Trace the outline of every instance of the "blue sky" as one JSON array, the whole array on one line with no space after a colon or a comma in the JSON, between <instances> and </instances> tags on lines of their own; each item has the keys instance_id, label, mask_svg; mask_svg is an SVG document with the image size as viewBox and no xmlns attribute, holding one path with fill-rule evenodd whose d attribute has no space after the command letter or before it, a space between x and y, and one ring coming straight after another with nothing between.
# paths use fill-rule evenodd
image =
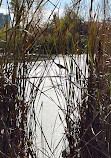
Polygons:
<instances>
[{"instance_id":1,"label":"blue sky","mask_svg":"<svg viewBox=\"0 0 111 158\"><path fill-rule=\"evenodd\" d=\"M71 2L71 0L50 0L52 3L56 5L57 4L58 4L59 12L59 16L62 16L64 11L65 4L70 4ZM47 5L45 5L43 12L44 20L47 20L47 17L49 17L54 7L51 3L48 2ZM8 14L7 5L7 0L3 0L2 2L2 6L0 8L0 13ZM58 11L57 7L56 10L53 12L58 12ZM8 0L8 4L10 1L12 0ZM48 0L44 0L44 2L46 1ZM58 2L60 3L57 3Z\"/></svg>"},{"instance_id":2,"label":"blue sky","mask_svg":"<svg viewBox=\"0 0 111 158\"><path fill-rule=\"evenodd\" d=\"M44 20L48 19L46 18L49 17L51 13L54 8L54 4L53 6L54 3L55 5L58 4L58 6L57 6L59 9L59 16L62 16L64 11L65 4L69 4L70 5L71 4L71 0L50 0L50 2L48 2L46 6L45 4L44 10L44 14L43 12L44 18ZM6 9L7 7L7 0L3 0L2 2L2 6L0 8L0 13L8 14L8 10ZM54 12L58 12L58 9L56 8ZM12 0L8 0L8 4L10 1ZM46 1L48 0L44 0L44 2ZM51 2L52 2L52 4L50 3Z\"/></svg>"},{"instance_id":3,"label":"blue sky","mask_svg":"<svg viewBox=\"0 0 111 158\"><path fill-rule=\"evenodd\" d=\"M61 9L63 9L65 4L70 4L72 0L49 0L53 3L56 4L58 1L61 5ZM94 0L95 5L98 3L100 3L104 5L104 0ZM6 9L4 8L6 8L7 0L3 0L2 3L2 8ZM83 3L88 5L89 3L90 5L90 0L81 0ZM49 2L50 5L49 6L50 9L53 8L53 4L52 6ZM8 0L9 3L11 0Z\"/></svg>"},{"instance_id":4,"label":"blue sky","mask_svg":"<svg viewBox=\"0 0 111 158\"><path fill-rule=\"evenodd\" d=\"M1 9L2 8L6 9L7 8L6 4L7 6L7 0L3 0L2 3ZM10 0L9 1L10 3Z\"/></svg>"},{"instance_id":5,"label":"blue sky","mask_svg":"<svg viewBox=\"0 0 111 158\"><path fill-rule=\"evenodd\" d=\"M55 0L50 0L52 3L57 4L58 1L61 6L59 7L62 9L63 9L65 5L66 4L70 4L71 0L57 0L59 1ZM0 8L6 9L7 7L7 0L3 0L2 3L2 7ZM53 6L50 2L48 6L50 10L51 8L52 10ZM9 3L11 0L8 0Z\"/></svg>"},{"instance_id":6,"label":"blue sky","mask_svg":"<svg viewBox=\"0 0 111 158\"><path fill-rule=\"evenodd\" d=\"M91 0L80 0L82 1L81 4L82 8L81 6L82 9L80 9L80 12L83 17L87 16L89 13L89 11ZM64 10L63 10L65 6L65 4L69 4L69 7L72 1L74 2L74 0L50 0L52 3L57 4L58 1L59 3L58 7L60 8L60 16L63 14ZM94 12L98 12L97 8L99 8L99 16L101 13L101 17L103 13L104 1L105 0L94 0L93 8ZM6 13L7 4L7 0L3 0L2 5L0 8L0 12L5 13L5 14L9 12L7 11ZM45 6L45 9L47 9L47 13L45 14L50 14L54 7L51 3L48 2L47 6ZM109 6L106 10L109 14L110 7L111 9L110 5L111 7L111 2L109 1L108 0L109 4ZM8 0L9 3L11 0ZM58 9L54 10L57 11L57 10ZM45 1L47 0L43 0Z\"/></svg>"},{"instance_id":7,"label":"blue sky","mask_svg":"<svg viewBox=\"0 0 111 158\"><path fill-rule=\"evenodd\" d=\"M57 0L50 0L53 4L57 4L58 3L59 5L58 6L60 6L61 9L64 9L65 4L70 4L71 3L71 0L58 0L58 1ZM52 5L49 3L49 5L48 5L51 10L53 8L53 5ZM59 2L59 3L58 2Z\"/></svg>"},{"instance_id":8,"label":"blue sky","mask_svg":"<svg viewBox=\"0 0 111 158\"><path fill-rule=\"evenodd\" d=\"M51 14L51 12L54 9L54 5L53 4L57 5L57 8L54 10L54 12L58 12L58 8L59 8L59 16L62 16L64 12L64 8L66 4L70 5L71 4L71 0L50 0L53 4L51 4L50 2L45 7L46 10L45 10L45 14L47 15L45 17L49 17L50 14ZM57 4L58 4L58 5Z\"/></svg>"}]
</instances>

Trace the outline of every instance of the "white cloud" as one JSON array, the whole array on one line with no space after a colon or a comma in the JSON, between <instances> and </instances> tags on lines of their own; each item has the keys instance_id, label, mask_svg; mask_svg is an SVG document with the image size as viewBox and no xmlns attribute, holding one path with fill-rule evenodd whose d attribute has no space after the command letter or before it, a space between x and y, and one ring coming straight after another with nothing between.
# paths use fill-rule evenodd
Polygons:
<instances>
[{"instance_id":1,"label":"white cloud","mask_svg":"<svg viewBox=\"0 0 111 158\"><path fill-rule=\"evenodd\" d=\"M44 9L43 12L43 21L47 21L49 18L49 16L51 20L52 19L55 12L59 17L62 17L64 14L64 9L58 9L60 10L56 9L54 11L50 9Z\"/></svg>"},{"instance_id":2,"label":"white cloud","mask_svg":"<svg viewBox=\"0 0 111 158\"><path fill-rule=\"evenodd\" d=\"M2 8L0 8L0 13L7 14L8 14L8 9Z\"/></svg>"}]
</instances>

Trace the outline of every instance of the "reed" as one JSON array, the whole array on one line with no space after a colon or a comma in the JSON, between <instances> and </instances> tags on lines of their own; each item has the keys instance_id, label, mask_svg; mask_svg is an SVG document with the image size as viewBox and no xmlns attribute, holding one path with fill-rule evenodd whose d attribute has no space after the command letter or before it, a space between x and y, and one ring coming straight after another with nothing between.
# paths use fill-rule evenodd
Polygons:
<instances>
[{"instance_id":1,"label":"reed","mask_svg":"<svg viewBox=\"0 0 111 158\"><path fill-rule=\"evenodd\" d=\"M89 11L89 18L86 22L81 16L81 5L83 1L81 0L73 2L72 7L66 7L65 12L65 16L60 18L55 13L51 22L47 22L41 24L40 17L42 17L42 8L50 2L54 8L48 19L53 15L54 11L58 6L49 1L40 0L38 1L24 1L12 0L11 2L7 1L7 7L9 15L11 19L11 23L9 26L6 19L5 25L1 28L0 33L0 98L0 157L33 157L31 158L40 157L87 158L91 157L92 158L108 158L111 156L110 113L111 84L110 63L110 21L107 20L106 11L108 4L108 2L104 0L103 11L103 20L99 20L99 14L93 12L94 1L91 0ZM56 105L59 110L58 115L64 132L59 142L54 144L52 138L50 144L44 130L43 123L44 101L40 102L43 96L44 96ZM46 89L45 84L47 81L47 77L52 87ZM55 95L54 97L50 97L49 90L53 90ZM53 128L53 133L55 132L57 119L56 118ZM57 63L56 59L61 53L61 57ZM39 138L41 142L41 148L37 143ZM60 147L61 149L60 155L57 155ZM1 0L0 7L3 2ZM53 72L53 76L51 75L51 71Z\"/></svg>"},{"instance_id":2,"label":"reed","mask_svg":"<svg viewBox=\"0 0 111 158\"><path fill-rule=\"evenodd\" d=\"M103 21L99 21L99 16L96 20L95 17L97 16L95 12L94 18L92 15L94 14L93 9L93 1L91 1L91 6L89 10L90 20L89 18L88 24L89 22L88 31L88 37L85 53L86 51L87 57L86 62L88 67L88 71L89 75L84 74L89 78L84 78L83 82L87 83L85 88L84 86L84 88L80 94L82 98L80 99L82 99L77 106L78 108L79 115L78 120L76 117L76 120L72 119L72 116L76 116L78 114L74 114L74 110L73 112L69 112L68 108L67 110L66 119L68 133L66 135L69 144L68 145L69 150L64 149L63 153L63 157L76 157L87 158L102 157L107 158L105 157L110 157L111 153L110 148L110 121L109 123L110 117L110 112L109 108L110 102L110 69L109 71L110 54L108 50L110 49L108 45L109 38L110 26L110 24L108 28L107 22L106 15L105 9L106 11L106 5L108 5L106 1L104 1L104 6ZM73 91L71 86L70 79L69 82L69 86L70 92L67 98L72 98L71 92ZM78 74L80 74L80 68L76 73L76 78L78 81ZM72 126L76 121L76 126L73 130ZM77 70L80 66L78 63L77 65ZM70 106L73 107L68 102L67 109L69 105ZM79 103L77 99L76 104ZM80 78L83 75L79 75ZM81 85L81 82L78 84ZM75 132L73 131L76 130Z\"/></svg>"},{"instance_id":3,"label":"reed","mask_svg":"<svg viewBox=\"0 0 111 158\"><path fill-rule=\"evenodd\" d=\"M38 82L36 86L34 86L34 83L30 83L30 79L28 80L31 69L33 68L38 58L35 58L33 64L31 55L29 59L28 53L37 39L41 36L42 32L44 32L46 28L45 28L41 32L40 27L36 26L36 24L39 24L39 19L35 19L37 23L34 23L34 17L38 15L39 17L41 14L40 10L45 2L41 1L36 2L34 1L16 1L12 0L11 2L7 1L7 7L9 15L11 19L11 23L9 27L6 21L4 26L2 27L0 37L1 41L0 43L1 47L0 68L0 104L1 108L0 117L0 132L1 130L0 139L0 157L36 157L36 153L32 147L33 145L32 137L33 137L32 129L29 124L31 122L27 119L32 116L34 121L36 121L34 117L35 113L33 112L34 104L39 88L42 82L42 77ZM28 99L28 93L30 93L30 97ZM32 13L33 6L34 7L34 11ZM31 11L33 16L29 17L31 15ZM28 90L30 86L31 91ZM36 126L36 122L34 127Z\"/></svg>"}]
</instances>

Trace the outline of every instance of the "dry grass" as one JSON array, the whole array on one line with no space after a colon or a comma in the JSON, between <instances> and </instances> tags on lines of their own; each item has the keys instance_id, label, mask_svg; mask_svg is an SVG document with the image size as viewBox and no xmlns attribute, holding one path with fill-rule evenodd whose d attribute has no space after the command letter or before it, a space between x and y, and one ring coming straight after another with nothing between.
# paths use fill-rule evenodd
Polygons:
<instances>
[{"instance_id":1,"label":"dry grass","mask_svg":"<svg viewBox=\"0 0 111 158\"><path fill-rule=\"evenodd\" d=\"M78 16L80 9L79 7L82 1L82 0L74 2L72 7L76 7L76 11L74 22L69 20L71 20L70 16L74 9L70 10L69 14L66 19L56 19L53 23L53 29L47 24L42 27L38 18L35 24L34 18L36 15L40 17L42 8L49 1L40 0L35 6L33 1L14 1L13 9L11 11L9 2L7 1L9 16L13 10L13 14L10 27L6 24L0 31L0 54L0 104L1 108L0 113L0 157L40 157L42 152L42 157L57 157L57 153L60 147L61 148L61 152L59 156L66 158L80 157L83 158L103 158L110 157L111 155L110 113L111 83L110 64L111 60L110 53L110 37L111 27L106 23L105 14L105 3L104 6L104 20L100 23L98 19L95 21L96 14L92 19L93 5L93 1L91 1L91 5L89 11L90 18L87 25L84 23L87 28L84 27L84 31L88 33L85 35L78 31L81 28L77 28L79 21ZM58 115L64 132L59 142L54 144L53 137L50 144L43 127L44 101L40 101L44 97L46 98L55 104L59 110ZM42 41L41 45L45 43L45 49L40 48L38 56L32 57L35 52L35 47L29 58L28 52L36 42L41 41ZM60 50L62 53L61 58L53 58L51 54L54 48L57 57ZM40 54L44 54L44 49L48 60L44 58L40 60ZM39 134L41 134L41 148L37 143ZM32 17L28 18L33 7L36 7ZM53 134L57 126L57 118L53 126ZM81 50L81 41L86 44ZM52 90L55 95L50 97L50 90ZM46 82L50 83L50 88L45 86ZM50 42L53 46L51 49L49 45ZM80 54L83 50L84 54ZM47 32L48 29L52 31ZM54 9L57 7L55 4ZM52 12L53 15L54 10Z\"/></svg>"}]
</instances>

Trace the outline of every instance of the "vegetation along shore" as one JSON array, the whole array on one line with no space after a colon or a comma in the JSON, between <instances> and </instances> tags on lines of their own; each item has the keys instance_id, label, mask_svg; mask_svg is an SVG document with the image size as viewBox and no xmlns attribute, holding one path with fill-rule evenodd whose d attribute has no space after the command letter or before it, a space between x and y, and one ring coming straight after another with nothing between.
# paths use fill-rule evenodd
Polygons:
<instances>
[{"instance_id":1,"label":"vegetation along shore","mask_svg":"<svg viewBox=\"0 0 111 158\"><path fill-rule=\"evenodd\" d=\"M111 70L111 18L110 16L111 2L107 0L95 1L91 0L87 1L83 0L67 1L63 8L63 2L59 1L54 2L51 0L6 0L8 1L0 0L0 8L5 11L6 9L6 13L0 13L0 158L85 158L111 158ZM61 10L63 13L59 14Z\"/></svg>"}]
</instances>

